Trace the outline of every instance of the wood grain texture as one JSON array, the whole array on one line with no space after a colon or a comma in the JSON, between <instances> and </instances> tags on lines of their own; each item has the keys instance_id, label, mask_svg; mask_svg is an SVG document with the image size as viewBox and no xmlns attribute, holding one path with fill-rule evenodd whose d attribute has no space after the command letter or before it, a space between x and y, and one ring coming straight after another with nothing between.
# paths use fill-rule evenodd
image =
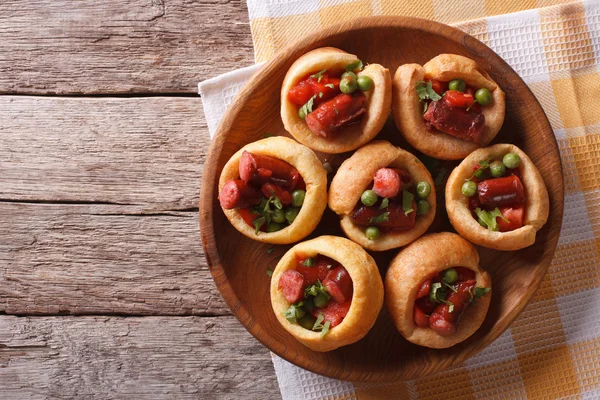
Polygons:
<instances>
[{"instance_id":1,"label":"wood grain texture","mask_svg":"<svg viewBox=\"0 0 600 400\"><path fill-rule=\"evenodd\" d=\"M99 202L143 205L149 210L179 210L197 207L200 177L206 149L210 140L202 114L200 99L163 97L137 98L72 98L13 96L0 96L0 179L0 201L24 201Z\"/></svg>"},{"instance_id":2,"label":"wood grain texture","mask_svg":"<svg viewBox=\"0 0 600 400\"><path fill-rule=\"evenodd\" d=\"M0 53L4 55L0 61L0 93L65 94L160 93L197 93L197 82L253 63L253 49L245 0L92 0L70 1L40 0L2 0L0 27Z\"/></svg>"},{"instance_id":3,"label":"wood grain texture","mask_svg":"<svg viewBox=\"0 0 600 400\"><path fill-rule=\"evenodd\" d=\"M205 166L200 199L200 214L202 241L217 285L234 313L253 335L278 355L306 369L343 380L384 382L413 379L431 374L462 362L495 340L513 321L531 298L543 279L554 253L561 227L563 208L563 185L560 159L555 137L543 110L524 82L501 58L480 42L456 29L430 21L399 17L383 17L349 21L315 33L288 47L266 65L242 90L224 118L212 144ZM240 235L226 220L217 200L217 179L226 161L243 145L261 138L263 132L283 133L279 110L279 95L284 74L298 57L310 50L324 46L334 46L356 55L363 61L382 64L394 72L400 64L415 62L422 64L440 53L453 53L472 58L493 78L506 93L507 104L506 121L495 142L514 143L526 152L541 172L550 196L550 217L544 228L539 231L534 246L514 252L502 252L481 248L481 264L492 276L492 294L491 305L482 327L467 340L449 349L439 350L421 348L404 340L396 330L385 310L366 337L354 344L326 353L317 353L300 344L279 325L270 306L268 288L270 284L260 277L261 273L284 248L267 255L257 243ZM326 234L340 235L337 217L326 211L319 226L311 237ZM405 147L395 127L387 125L378 136ZM383 275L396 250L373 254ZM448 222L443 222L435 229L450 230ZM438 202L443 205L442 190L438 190Z\"/></svg>"},{"instance_id":4,"label":"wood grain texture","mask_svg":"<svg viewBox=\"0 0 600 400\"><path fill-rule=\"evenodd\" d=\"M0 203L0 311L9 314L96 314L171 315L222 315L230 313L217 291L209 273L199 240L197 212L150 212L139 206L35 204Z\"/></svg>"},{"instance_id":5,"label":"wood grain texture","mask_svg":"<svg viewBox=\"0 0 600 400\"><path fill-rule=\"evenodd\" d=\"M0 315L0 386L3 398L10 399L76 399L146 399L150 398L175 399L279 399L280 395L269 354L233 317L204 318L192 317L146 317L142 318L84 317L21 318Z\"/></svg>"}]
</instances>

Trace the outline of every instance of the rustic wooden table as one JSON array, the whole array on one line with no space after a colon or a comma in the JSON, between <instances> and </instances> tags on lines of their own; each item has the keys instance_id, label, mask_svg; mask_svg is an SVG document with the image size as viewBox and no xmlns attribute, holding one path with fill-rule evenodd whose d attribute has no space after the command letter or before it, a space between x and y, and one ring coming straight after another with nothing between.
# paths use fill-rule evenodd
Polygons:
<instances>
[{"instance_id":1,"label":"rustic wooden table","mask_svg":"<svg viewBox=\"0 0 600 400\"><path fill-rule=\"evenodd\" d=\"M200 242L198 222L198 200L200 180L209 138L196 85L199 81L254 62L246 5L243 0L84 0L73 2L50 0L3 0L0 6L0 116L0 391L4 399L34 398L280 398L279 391L268 351L249 335L231 314L211 279Z\"/></svg>"}]
</instances>

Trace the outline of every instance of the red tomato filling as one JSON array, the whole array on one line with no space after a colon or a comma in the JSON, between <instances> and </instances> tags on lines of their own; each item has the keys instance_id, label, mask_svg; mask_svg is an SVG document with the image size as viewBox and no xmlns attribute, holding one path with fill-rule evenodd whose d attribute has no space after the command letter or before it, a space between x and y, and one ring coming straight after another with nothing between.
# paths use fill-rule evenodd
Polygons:
<instances>
[{"instance_id":1,"label":"red tomato filling","mask_svg":"<svg viewBox=\"0 0 600 400\"><path fill-rule=\"evenodd\" d=\"M283 293L287 301L292 304L297 304L301 303L305 314L310 316L312 323L316 322L321 314L323 318L322 325L329 321L330 329L340 324L348 312L352 301L353 291L353 282L348 272L339 262L322 255L309 258L300 256L297 260L296 269L291 269L284 272L279 280L278 287Z\"/></svg>"},{"instance_id":2,"label":"red tomato filling","mask_svg":"<svg viewBox=\"0 0 600 400\"><path fill-rule=\"evenodd\" d=\"M350 216L353 222L359 225L366 226L374 226L379 228L383 231L395 231L409 230L415 226L417 214L417 202L418 198L415 191L415 183L410 175L407 171L396 168L381 168L376 172L373 182L369 185L368 189L372 189L377 195L377 202L369 207L359 200ZM410 203L410 207L408 207L410 196L412 196ZM405 203L404 196L409 197ZM385 198L387 205L383 204Z\"/></svg>"},{"instance_id":3,"label":"red tomato filling","mask_svg":"<svg viewBox=\"0 0 600 400\"><path fill-rule=\"evenodd\" d=\"M340 90L340 79L341 73L326 71L319 78L317 74L305 78L289 90L287 97L289 101L300 108L307 104L312 99L312 109L308 109L305 118L309 130L313 133L327 138L335 134L343 127L358 121L365 115L367 109L365 96L358 88L350 94L343 94Z\"/></svg>"},{"instance_id":4,"label":"red tomato filling","mask_svg":"<svg viewBox=\"0 0 600 400\"><path fill-rule=\"evenodd\" d=\"M447 293L444 302L431 300L430 291L434 284L440 284L443 280L443 271L432 277L425 279L421 284L415 298L413 317L415 323L418 327L425 328L431 328L437 333L443 336L450 336L456 332L456 328L464 311L471 301L476 282L476 274L473 270L462 267L453 267L457 274L454 282L450 286L454 289L448 289L444 283L442 287ZM450 307L449 303L452 303L452 310L450 313Z\"/></svg>"},{"instance_id":5,"label":"red tomato filling","mask_svg":"<svg viewBox=\"0 0 600 400\"><path fill-rule=\"evenodd\" d=\"M476 213L477 208L490 212L494 211L497 207L502 216L495 217L499 232L508 232L522 227L524 222L526 195L519 168L510 169L506 169L504 175L497 177L492 177L489 168L481 168L480 164L473 165L473 171L482 170L480 178L474 177L470 180L477 184L477 193L473 196L469 198L469 208L477 221L479 218Z\"/></svg>"},{"instance_id":6,"label":"red tomato filling","mask_svg":"<svg viewBox=\"0 0 600 400\"><path fill-rule=\"evenodd\" d=\"M292 207L293 197L291 193L295 190L306 190L306 185L297 169L285 161L269 156L251 153L244 151L240 160L239 167L240 179L227 181L219 193L219 199L221 206L225 209L238 209L241 217L249 226L256 228L255 221L262 217L264 221L258 230L266 232L275 209L279 207L278 203L273 202L274 198L278 199L282 206L281 210L284 212ZM278 225L271 224L272 231L282 229L286 226L285 222ZM268 211L265 211L266 201L272 200L268 207ZM265 217L268 213L269 218Z\"/></svg>"},{"instance_id":7,"label":"red tomato filling","mask_svg":"<svg viewBox=\"0 0 600 400\"><path fill-rule=\"evenodd\" d=\"M440 132L452 135L461 139L477 143L481 143L485 120L481 105L475 102L475 88L466 85L464 92L448 89L448 82L444 82L436 80L426 80L432 83L432 89L443 98L437 101L425 100L427 108L423 115L423 118L427 129L433 132Z\"/></svg>"}]
</instances>

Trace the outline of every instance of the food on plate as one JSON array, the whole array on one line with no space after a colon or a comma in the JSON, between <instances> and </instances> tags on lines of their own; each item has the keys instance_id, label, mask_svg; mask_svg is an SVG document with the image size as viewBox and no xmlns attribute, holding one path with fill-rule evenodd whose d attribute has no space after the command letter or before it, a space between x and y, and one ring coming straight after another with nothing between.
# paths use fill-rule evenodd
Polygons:
<instances>
[{"instance_id":1,"label":"food on plate","mask_svg":"<svg viewBox=\"0 0 600 400\"><path fill-rule=\"evenodd\" d=\"M471 59L453 54L441 54L422 66L418 64L406 64L399 67L393 78L393 101L392 114L397 127L406 140L420 152L436 158L450 160L463 158L476 149L488 145L496 135L503 124L505 113L505 94L492 78Z\"/></svg>"},{"instance_id":2,"label":"food on plate","mask_svg":"<svg viewBox=\"0 0 600 400\"><path fill-rule=\"evenodd\" d=\"M433 348L447 348L463 341L473 334L482 324L487 313L491 297L491 277L479 267L479 255L474 246L458 235L446 232L423 236L402 250L391 262L385 277L385 286L386 306L399 332L408 340L418 345Z\"/></svg>"},{"instance_id":3,"label":"food on plate","mask_svg":"<svg viewBox=\"0 0 600 400\"><path fill-rule=\"evenodd\" d=\"M549 198L544 182L539 172L528 156L516 146L509 144L499 144L474 151L453 170L446 185L446 207L450 221L458 233L473 243L498 250L516 250L532 245L535 241L537 231L546 223L549 212Z\"/></svg>"},{"instance_id":4,"label":"food on plate","mask_svg":"<svg viewBox=\"0 0 600 400\"><path fill-rule=\"evenodd\" d=\"M434 219L436 207L436 194L433 180L428 170L416 156L385 141L374 141L357 150L353 155L342 163L331 183L328 199L329 207L340 216L342 229L351 240L370 250L381 251L406 245L422 235L428 228Z\"/></svg>"},{"instance_id":5,"label":"food on plate","mask_svg":"<svg viewBox=\"0 0 600 400\"><path fill-rule=\"evenodd\" d=\"M391 78L389 70L377 64L364 65L356 56L332 47L326 47L313 50L303 55L294 62L288 71L283 82L281 93L281 116L286 130L299 142L315 150L332 154L354 150L374 138L383 126L388 116L391 105Z\"/></svg>"},{"instance_id":6,"label":"food on plate","mask_svg":"<svg viewBox=\"0 0 600 400\"><path fill-rule=\"evenodd\" d=\"M272 308L278 320L285 329L303 344L315 351L329 351L355 342L364 337L374 324L383 303L383 283L375 261L358 245L344 238L329 236L322 236L296 245L281 258L272 275L270 290Z\"/></svg>"},{"instance_id":7,"label":"food on plate","mask_svg":"<svg viewBox=\"0 0 600 400\"><path fill-rule=\"evenodd\" d=\"M271 137L247 145L234 154L224 167L219 180L219 202L226 216L235 228L247 237L257 241L278 244L287 244L300 240L312 232L319 222L326 206L327 194L327 181L326 172L321 163L312 150L288 138L280 137Z\"/></svg>"}]
</instances>

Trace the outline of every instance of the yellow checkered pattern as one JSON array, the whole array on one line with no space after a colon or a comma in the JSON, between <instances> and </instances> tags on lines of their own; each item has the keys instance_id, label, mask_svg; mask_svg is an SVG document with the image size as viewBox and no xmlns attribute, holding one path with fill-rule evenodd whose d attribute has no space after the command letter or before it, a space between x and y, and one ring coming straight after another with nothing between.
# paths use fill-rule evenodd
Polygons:
<instances>
[{"instance_id":1,"label":"yellow checkered pattern","mask_svg":"<svg viewBox=\"0 0 600 400\"><path fill-rule=\"evenodd\" d=\"M408 382L373 385L356 383L338 393L318 389L304 390L305 398L323 397L369 399L504 398L600 398L600 105L600 1L573 2L557 0L360 0L353 1L315 0L248 0L250 19L257 61L265 61L291 41L316 29L347 19L375 15L404 15L428 18L451 24L474 36L496 51L523 77L541 103L550 120L560 148L565 177L565 213L561 236L554 259L539 291L510 329L488 348L459 367L428 378Z\"/></svg>"}]
</instances>

